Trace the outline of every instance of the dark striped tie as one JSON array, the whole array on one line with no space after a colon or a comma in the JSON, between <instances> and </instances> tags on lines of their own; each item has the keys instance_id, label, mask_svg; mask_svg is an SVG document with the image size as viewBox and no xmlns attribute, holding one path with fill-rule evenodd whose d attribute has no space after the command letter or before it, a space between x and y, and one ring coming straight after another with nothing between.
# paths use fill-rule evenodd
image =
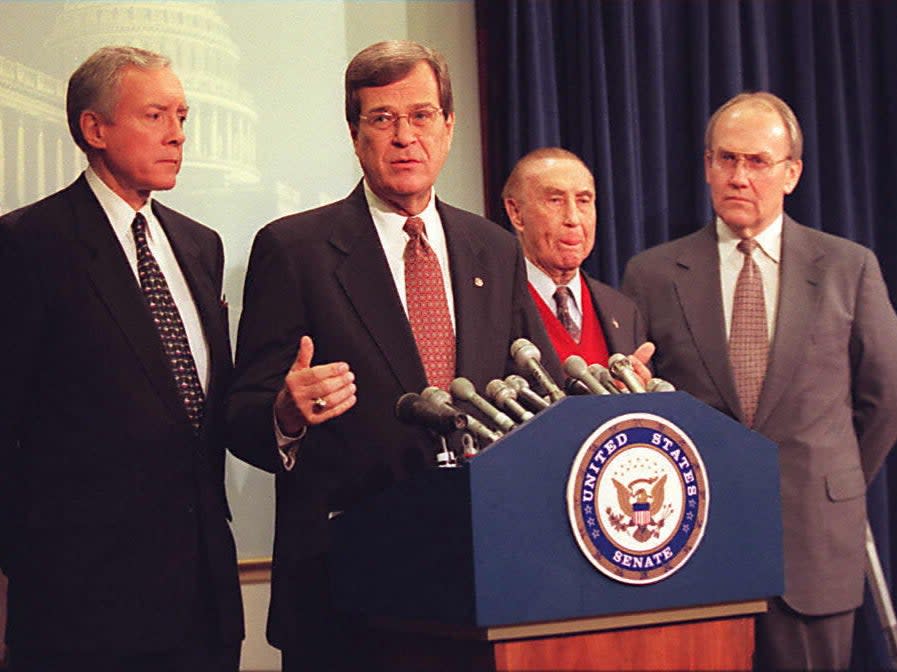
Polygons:
<instances>
[{"instance_id":1,"label":"dark striped tie","mask_svg":"<svg viewBox=\"0 0 897 672\"><path fill-rule=\"evenodd\" d=\"M189 419L197 433L202 423L205 399L183 323L164 276L148 245L146 233L147 221L141 213L137 213L132 223L132 230L136 244L139 281L159 335L163 349L168 359L176 385Z\"/></svg>"},{"instance_id":2,"label":"dark striped tie","mask_svg":"<svg viewBox=\"0 0 897 672\"><path fill-rule=\"evenodd\" d=\"M566 286L558 286L553 296L557 307L557 317L562 325L576 343L579 343L581 338L581 328L576 323L572 314L572 307L574 303L574 298L570 289Z\"/></svg>"}]
</instances>

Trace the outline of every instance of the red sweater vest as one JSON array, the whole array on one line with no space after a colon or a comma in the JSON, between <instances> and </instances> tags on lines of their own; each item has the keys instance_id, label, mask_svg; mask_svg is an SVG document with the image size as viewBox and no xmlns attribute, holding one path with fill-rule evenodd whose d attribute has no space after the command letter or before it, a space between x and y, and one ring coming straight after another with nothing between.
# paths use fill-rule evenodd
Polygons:
<instances>
[{"instance_id":1,"label":"red sweater vest","mask_svg":"<svg viewBox=\"0 0 897 672\"><path fill-rule=\"evenodd\" d=\"M609 354L605 337L595 309L584 276L580 274L582 286L582 326L580 343L575 342L557 318L553 307L549 307L530 283L529 291L538 309L549 337L562 364L571 355L576 354L581 356L588 364L597 363L607 367Z\"/></svg>"}]
</instances>

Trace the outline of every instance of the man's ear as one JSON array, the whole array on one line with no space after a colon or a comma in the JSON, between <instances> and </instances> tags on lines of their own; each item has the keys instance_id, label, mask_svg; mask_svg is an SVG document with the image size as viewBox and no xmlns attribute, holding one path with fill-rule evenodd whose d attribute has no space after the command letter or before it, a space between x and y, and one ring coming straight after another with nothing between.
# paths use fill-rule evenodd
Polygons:
<instances>
[{"instance_id":1,"label":"man's ear","mask_svg":"<svg viewBox=\"0 0 897 672\"><path fill-rule=\"evenodd\" d=\"M521 214L519 206L514 198L510 197L503 198L504 207L507 215L511 223L515 230L520 231L523 227Z\"/></svg>"},{"instance_id":2,"label":"man's ear","mask_svg":"<svg viewBox=\"0 0 897 672\"><path fill-rule=\"evenodd\" d=\"M105 136L105 123L98 113L92 110L86 110L81 113L79 120L80 129L86 143L91 147L95 149L103 149L106 147Z\"/></svg>"}]
</instances>

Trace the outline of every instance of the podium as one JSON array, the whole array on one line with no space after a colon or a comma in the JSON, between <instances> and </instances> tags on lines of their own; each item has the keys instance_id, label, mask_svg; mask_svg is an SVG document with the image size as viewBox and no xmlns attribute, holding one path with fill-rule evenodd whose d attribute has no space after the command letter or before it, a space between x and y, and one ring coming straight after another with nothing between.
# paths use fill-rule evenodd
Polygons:
<instances>
[{"instance_id":1,"label":"podium","mask_svg":"<svg viewBox=\"0 0 897 672\"><path fill-rule=\"evenodd\" d=\"M390 669L446 670L681 669L750 669L753 646L753 614L765 610L765 600L784 591L777 446L683 392L566 398L519 427L459 468L426 470L333 520L332 570L334 599L339 608L361 616L382 627L384 646L394 646ZM632 549L636 569L624 568L629 550L609 552L609 561L588 555L592 537L599 546L615 535ZM680 530L663 549L639 561L639 549L676 529ZM656 459L680 466L667 478L651 463L654 442L667 450ZM586 527L577 511L590 511L588 487L594 488L595 513ZM666 503L663 512L637 503L649 497ZM678 453L678 442L693 444L698 457ZM684 497L678 514L671 502L677 487ZM661 565L678 548L677 565ZM652 478L634 478L639 468L647 468ZM607 477L597 486L591 476L600 471ZM675 442L663 440L672 430Z\"/></svg>"}]
</instances>

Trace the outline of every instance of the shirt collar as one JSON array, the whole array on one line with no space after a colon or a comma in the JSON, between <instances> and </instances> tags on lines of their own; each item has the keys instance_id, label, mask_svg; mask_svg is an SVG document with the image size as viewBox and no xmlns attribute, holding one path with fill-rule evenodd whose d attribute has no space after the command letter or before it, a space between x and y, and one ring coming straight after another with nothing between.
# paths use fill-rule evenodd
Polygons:
<instances>
[{"instance_id":1,"label":"shirt collar","mask_svg":"<svg viewBox=\"0 0 897 672\"><path fill-rule=\"evenodd\" d=\"M781 214L767 227L754 237L759 249L774 262L779 263L781 256L781 247L783 224L783 214ZM737 236L721 218L716 216L716 234L721 251L734 252L741 238Z\"/></svg>"},{"instance_id":2,"label":"shirt collar","mask_svg":"<svg viewBox=\"0 0 897 672\"><path fill-rule=\"evenodd\" d=\"M92 167L88 166L84 172L87 183L99 202L110 223L117 233L129 232L136 213L132 206L117 194L93 171ZM155 218L152 212L152 200L151 196L139 211L144 215L148 222L153 222ZM152 238L151 227L148 227L148 237Z\"/></svg>"},{"instance_id":3,"label":"shirt collar","mask_svg":"<svg viewBox=\"0 0 897 672\"><path fill-rule=\"evenodd\" d=\"M406 221L409 217L405 214L397 213L393 207L373 192L365 179L363 183L365 195L375 225L379 228L384 228L387 233L401 231L407 241L408 236L404 232L403 228ZM424 231L426 239L433 245L444 239L444 234L442 229L441 222L436 205L435 190L431 186L431 195L428 203L424 210L416 216L423 220L425 226Z\"/></svg>"},{"instance_id":4,"label":"shirt collar","mask_svg":"<svg viewBox=\"0 0 897 672\"><path fill-rule=\"evenodd\" d=\"M554 294L558 286L545 272L534 264L527 258L525 258L527 277L529 282L547 305L553 309L555 308ZM581 310L582 284L580 277L580 270L576 269L574 276L566 285L571 291L577 307Z\"/></svg>"}]
</instances>

